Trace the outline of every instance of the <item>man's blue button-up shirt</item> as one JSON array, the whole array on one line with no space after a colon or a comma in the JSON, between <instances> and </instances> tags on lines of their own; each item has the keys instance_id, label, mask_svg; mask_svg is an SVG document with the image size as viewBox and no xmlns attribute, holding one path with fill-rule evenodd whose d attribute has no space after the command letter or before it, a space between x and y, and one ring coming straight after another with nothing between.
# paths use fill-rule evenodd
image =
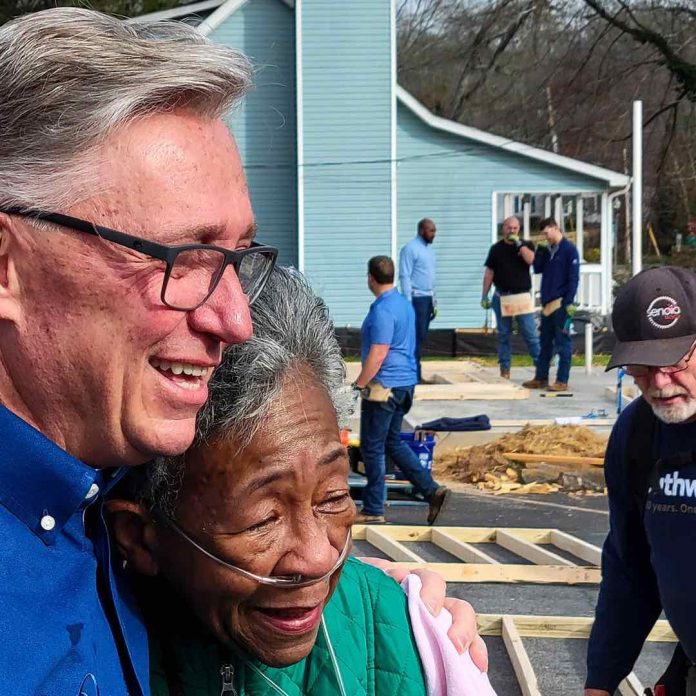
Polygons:
<instances>
[{"instance_id":1,"label":"man's blue button-up shirt","mask_svg":"<svg viewBox=\"0 0 696 696\"><path fill-rule=\"evenodd\" d=\"M402 248L399 261L399 277L402 293L409 301L418 296L430 296L434 295L436 268L436 259L432 244L428 244L419 235Z\"/></svg>"},{"instance_id":2,"label":"man's blue button-up shirt","mask_svg":"<svg viewBox=\"0 0 696 696\"><path fill-rule=\"evenodd\" d=\"M4 407L0 407L0 655L0 692L1 696L137 696L148 693L147 639L144 627L118 568L112 568L108 536L102 513L102 496L120 477L93 469L71 456Z\"/></svg>"}]
</instances>

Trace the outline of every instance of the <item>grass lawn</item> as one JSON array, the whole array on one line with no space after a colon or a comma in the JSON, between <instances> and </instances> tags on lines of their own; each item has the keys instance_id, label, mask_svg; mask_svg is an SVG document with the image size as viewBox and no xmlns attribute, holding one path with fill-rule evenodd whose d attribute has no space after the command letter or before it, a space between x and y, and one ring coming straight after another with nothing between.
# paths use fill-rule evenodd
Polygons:
<instances>
[{"instance_id":1,"label":"grass lawn","mask_svg":"<svg viewBox=\"0 0 696 696\"><path fill-rule=\"evenodd\" d=\"M496 367L498 364L497 356L479 356L468 358L468 359L478 364L489 367ZM512 367L532 367L532 360L529 355L512 355ZM610 354L593 354L593 366L606 367L610 358ZM585 362L584 355L572 355L572 366L584 366Z\"/></svg>"},{"instance_id":2,"label":"grass lawn","mask_svg":"<svg viewBox=\"0 0 696 696\"><path fill-rule=\"evenodd\" d=\"M478 356L451 358L452 357L427 357L423 358L423 362L436 361L460 361L464 360L473 362L480 365L488 367L497 367L498 363L497 356L492 355L490 356ZM527 355L512 355L512 367L532 367L532 362L531 357ZM604 367L608 364L610 354L595 354L593 357L593 366ZM572 358L572 366L579 367L585 364L584 355L574 355ZM360 358L356 356L351 356L344 359L348 363L360 362Z\"/></svg>"}]
</instances>

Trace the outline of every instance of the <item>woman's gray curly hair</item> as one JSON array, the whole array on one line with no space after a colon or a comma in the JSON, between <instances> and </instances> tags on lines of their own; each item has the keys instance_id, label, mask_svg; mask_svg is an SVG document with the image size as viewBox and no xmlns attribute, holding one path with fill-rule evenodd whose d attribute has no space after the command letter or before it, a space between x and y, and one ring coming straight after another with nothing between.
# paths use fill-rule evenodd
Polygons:
<instances>
[{"instance_id":1,"label":"woman's gray curly hair","mask_svg":"<svg viewBox=\"0 0 696 696\"><path fill-rule=\"evenodd\" d=\"M227 348L222 363L215 372L209 384L210 396L198 417L194 447L222 440L235 442L238 449L246 447L258 430L267 412L279 395L285 379L293 370L302 369L310 373L331 397L339 425L344 426L351 411L350 390L345 387L345 365L326 305L312 290L307 281L295 270L276 267L263 291L252 307L253 335L250 341ZM170 516L174 516L178 491L181 484L186 453L178 457L161 458L145 467L146 481L140 492L140 498Z\"/></svg>"}]
</instances>

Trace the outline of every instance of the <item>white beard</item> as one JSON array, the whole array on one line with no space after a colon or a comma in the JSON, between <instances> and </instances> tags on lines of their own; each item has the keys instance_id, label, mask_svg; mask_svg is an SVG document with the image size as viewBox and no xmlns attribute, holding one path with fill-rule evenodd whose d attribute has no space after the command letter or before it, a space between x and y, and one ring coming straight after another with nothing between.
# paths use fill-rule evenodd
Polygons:
<instances>
[{"instance_id":1,"label":"white beard","mask_svg":"<svg viewBox=\"0 0 696 696\"><path fill-rule=\"evenodd\" d=\"M696 414L696 399L685 395L682 403L669 406L664 406L654 403L652 398L646 394L646 398L650 404L655 415L658 419L665 423L672 424L683 423L693 418Z\"/></svg>"}]
</instances>

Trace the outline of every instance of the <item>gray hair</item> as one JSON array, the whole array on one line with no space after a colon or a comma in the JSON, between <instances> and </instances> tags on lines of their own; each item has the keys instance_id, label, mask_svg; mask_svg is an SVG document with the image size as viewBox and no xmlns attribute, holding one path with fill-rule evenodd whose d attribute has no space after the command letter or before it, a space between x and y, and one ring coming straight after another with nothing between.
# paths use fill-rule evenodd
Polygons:
<instances>
[{"instance_id":1,"label":"gray hair","mask_svg":"<svg viewBox=\"0 0 696 696\"><path fill-rule=\"evenodd\" d=\"M339 426L345 425L352 410L351 390L345 386L345 364L326 305L312 290L307 282L297 271L276 267L265 288L251 309L254 333L250 341L229 347L225 352L223 360L211 379L209 400L199 414L194 447L218 441L233 442L238 449L246 448L261 425L264 417L279 395L285 379L296 370L307 370L331 398ZM173 517L186 458L186 453L178 457L161 458L145 467L146 481L138 497Z\"/></svg>"},{"instance_id":2,"label":"gray hair","mask_svg":"<svg viewBox=\"0 0 696 696\"><path fill-rule=\"evenodd\" d=\"M240 53L210 41L191 26L178 22L163 22L130 24L96 11L64 7L41 11L15 19L0 28L0 207L18 206L59 209L69 207L94 192L89 190L98 185L94 156L96 148L114 131L137 118L185 107L205 118L219 118L241 98L252 84L249 61Z\"/></svg>"}]
</instances>

